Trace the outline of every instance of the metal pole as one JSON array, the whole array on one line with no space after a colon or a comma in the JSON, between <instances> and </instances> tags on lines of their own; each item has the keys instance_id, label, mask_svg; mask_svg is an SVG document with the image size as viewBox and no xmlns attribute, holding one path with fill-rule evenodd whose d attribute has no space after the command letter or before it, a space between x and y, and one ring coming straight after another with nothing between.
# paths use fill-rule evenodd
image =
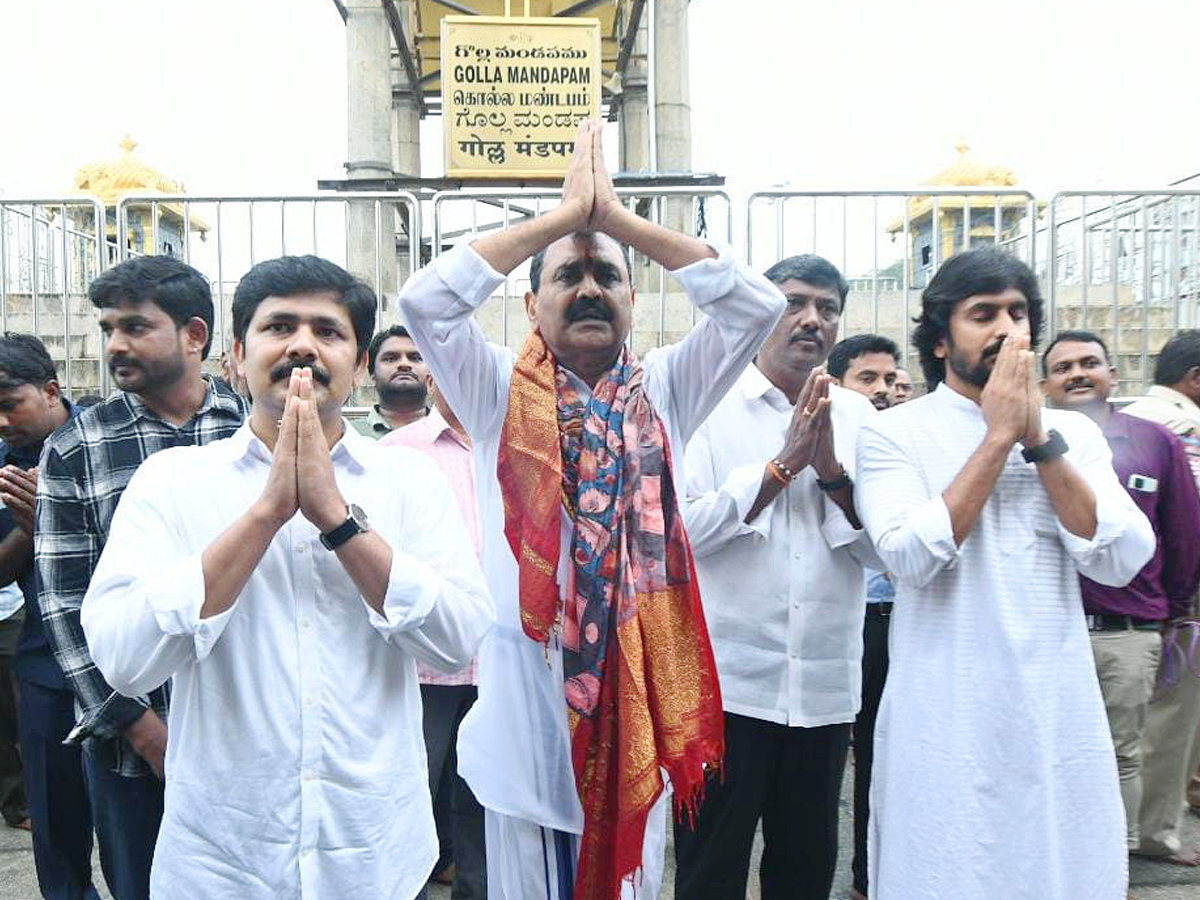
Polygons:
<instances>
[{"instance_id":1,"label":"metal pole","mask_svg":"<svg viewBox=\"0 0 1200 900\"><path fill-rule=\"evenodd\" d=\"M30 208L31 254L31 292L33 327L34 334L40 338L41 334L40 325L40 290L38 264L39 255L38 250L37 215L39 204L33 204Z\"/></svg>"},{"instance_id":2,"label":"metal pole","mask_svg":"<svg viewBox=\"0 0 1200 900\"><path fill-rule=\"evenodd\" d=\"M1121 350L1120 307L1118 257L1120 246L1116 197L1110 197L1110 258L1109 262L1112 297L1111 310L1112 319L1111 328L1112 346L1114 355L1119 359Z\"/></svg>"},{"instance_id":3,"label":"metal pole","mask_svg":"<svg viewBox=\"0 0 1200 900\"><path fill-rule=\"evenodd\" d=\"M0 327L4 332L8 331L7 318L8 300L8 251L7 247L8 209L7 205L0 204Z\"/></svg>"},{"instance_id":4,"label":"metal pole","mask_svg":"<svg viewBox=\"0 0 1200 900\"><path fill-rule=\"evenodd\" d=\"M71 390L71 362L72 354L70 338L69 291L71 264L71 258L68 240L67 217L67 208L64 202L60 207L60 220L62 224L62 281L61 305L63 320L64 355L64 384L67 390Z\"/></svg>"},{"instance_id":5,"label":"metal pole","mask_svg":"<svg viewBox=\"0 0 1200 900\"><path fill-rule=\"evenodd\" d=\"M872 221L873 225L872 256L872 286L873 308L873 332L879 334L879 304L880 300L879 293L878 250L879 225L878 212L878 196L872 198Z\"/></svg>"},{"instance_id":6,"label":"metal pole","mask_svg":"<svg viewBox=\"0 0 1200 900\"><path fill-rule=\"evenodd\" d=\"M1080 255L1081 277L1081 320L1080 327L1086 329L1088 325L1089 297L1089 284L1091 279L1090 262L1090 242L1087 227L1088 206L1086 196L1081 196L1080 201L1081 205L1080 214L1080 238L1081 246Z\"/></svg>"},{"instance_id":7,"label":"metal pole","mask_svg":"<svg viewBox=\"0 0 1200 900\"><path fill-rule=\"evenodd\" d=\"M911 225L910 218L911 213L909 200L906 196L903 200L903 229L902 233L903 247L902 286L903 320L903 326L906 332L911 319L909 297L911 288L910 277L910 262L912 258L910 230ZM902 343L902 360L907 368L911 340L907 338L907 333L906 338Z\"/></svg>"},{"instance_id":8,"label":"metal pole","mask_svg":"<svg viewBox=\"0 0 1200 900\"><path fill-rule=\"evenodd\" d=\"M1152 260L1150 252L1150 234L1146 196L1142 194L1141 201L1143 260L1143 270L1142 274L1143 284L1141 358L1140 361L1141 385L1144 390L1147 379L1147 375L1149 352L1149 308L1151 300L1152 284Z\"/></svg>"},{"instance_id":9,"label":"metal pole","mask_svg":"<svg viewBox=\"0 0 1200 900\"><path fill-rule=\"evenodd\" d=\"M215 213L215 236L218 274L216 300L217 325L220 333L222 350L230 347L225 327L224 308L223 246L222 209L221 201L217 201Z\"/></svg>"}]
</instances>

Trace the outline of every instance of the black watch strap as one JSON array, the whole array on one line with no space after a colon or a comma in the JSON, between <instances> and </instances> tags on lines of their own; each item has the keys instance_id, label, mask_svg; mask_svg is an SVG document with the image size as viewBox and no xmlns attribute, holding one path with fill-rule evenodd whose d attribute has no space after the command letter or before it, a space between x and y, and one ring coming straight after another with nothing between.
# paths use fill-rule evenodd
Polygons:
<instances>
[{"instance_id":1,"label":"black watch strap","mask_svg":"<svg viewBox=\"0 0 1200 900\"><path fill-rule=\"evenodd\" d=\"M347 518L342 524L327 532L320 534L319 538L323 546L330 550L335 550L356 535L368 531L369 527L365 513L356 504L350 504L347 509Z\"/></svg>"},{"instance_id":2,"label":"black watch strap","mask_svg":"<svg viewBox=\"0 0 1200 900\"><path fill-rule=\"evenodd\" d=\"M1042 463L1060 457L1067 452L1068 446L1065 440L1057 430L1051 429L1047 432L1048 440L1044 443L1034 447L1023 449L1022 454L1023 459L1028 463Z\"/></svg>"},{"instance_id":3,"label":"black watch strap","mask_svg":"<svg viewBox=\"0 0 1200 900\"><path fill-rule=\"evenodd\" d=\"M852 481L848 473L843 469L839 476L829 481L824 481L818 478L817 483L819 489L827 493L852 486Z\"/></svg>"}]
</instances>

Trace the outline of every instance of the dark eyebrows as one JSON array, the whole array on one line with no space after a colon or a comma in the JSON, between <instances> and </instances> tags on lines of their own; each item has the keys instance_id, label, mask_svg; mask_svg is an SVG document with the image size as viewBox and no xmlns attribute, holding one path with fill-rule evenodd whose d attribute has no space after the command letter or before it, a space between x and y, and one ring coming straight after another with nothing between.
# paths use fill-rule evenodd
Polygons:
<instances>
[{"instance_id":1,"label":"dark eyebrows","mask_svg":"<svg viewBox=\"0 0 1200 900\"><path fill-rule=\"evenodd\" d=\"M261 325L276 324L298 324L306 318L298 314L280 310L268 313L262 321ZM313 316L308 319L314 326L331 327L341 330L345 327L343 322L334 317L326 316Z\"/></svg>"},{"instance_id":2,"label":"dark eyebrows","mask_svg":"<svg viewBox=\"0 0 1200 900\"><path fill-rule=\"evenodd\" d=\"M582 261L577 259L569 260L560 265L555 271L554 276L554 280L558 280L563 278L576 277L582 270Z\"/></svg>"}]
</instances>

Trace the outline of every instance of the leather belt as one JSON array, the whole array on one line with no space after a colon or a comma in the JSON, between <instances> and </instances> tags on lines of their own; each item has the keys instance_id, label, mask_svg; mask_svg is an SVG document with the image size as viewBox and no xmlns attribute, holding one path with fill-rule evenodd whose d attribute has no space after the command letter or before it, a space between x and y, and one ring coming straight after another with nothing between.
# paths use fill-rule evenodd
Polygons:
<instances>
[{"instance_id":1,"label":"leather belt","mask_svg":"<svg viewBox=\"0 0 1200 900\"><path fill-rule=\"evenodd\" d=\"M1156 629L1160 626L1158 621L1145 619L1126 615L1099 613L1101 614L1088 614L1086 618L1089 630L1099 632L1132 630L1139 629Z\"/></svg>"}]
</instances>

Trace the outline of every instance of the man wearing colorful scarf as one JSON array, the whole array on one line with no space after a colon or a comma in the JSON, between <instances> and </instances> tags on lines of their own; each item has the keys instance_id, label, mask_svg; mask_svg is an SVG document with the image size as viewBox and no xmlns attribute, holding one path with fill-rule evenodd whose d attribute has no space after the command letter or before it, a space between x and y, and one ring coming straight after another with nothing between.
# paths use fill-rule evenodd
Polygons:
<instances>
[{"instance_id":1,"label":"man wearing colorful scarf","mask_svg":"<svg viewBox=\"0 0 1200 900\"><path fill-rule=\"evenodd\" d=\"M485 573L498 608L498 622L481 649L479 699L460 728L459 768L486 810L490 900L612 900L624 896L657 897L662 872L668 789L681 815L700 802L706 769L720 765L723 743L720 692L678 500L684 444L745 368L783 310L784 299L772 284L734 261L729 251L643 220L619 202L602 158L599 122L582 122L558 208L444 254L408 281L399 300L409 328L445 396L473 439ZM635 299L625 245L668 268L706 317L682 342L639 359L626 347ZM526 312L534 328L518 355L487 342L472 316L513 269L532 256Z\"/></svg>"}]
</instances>

